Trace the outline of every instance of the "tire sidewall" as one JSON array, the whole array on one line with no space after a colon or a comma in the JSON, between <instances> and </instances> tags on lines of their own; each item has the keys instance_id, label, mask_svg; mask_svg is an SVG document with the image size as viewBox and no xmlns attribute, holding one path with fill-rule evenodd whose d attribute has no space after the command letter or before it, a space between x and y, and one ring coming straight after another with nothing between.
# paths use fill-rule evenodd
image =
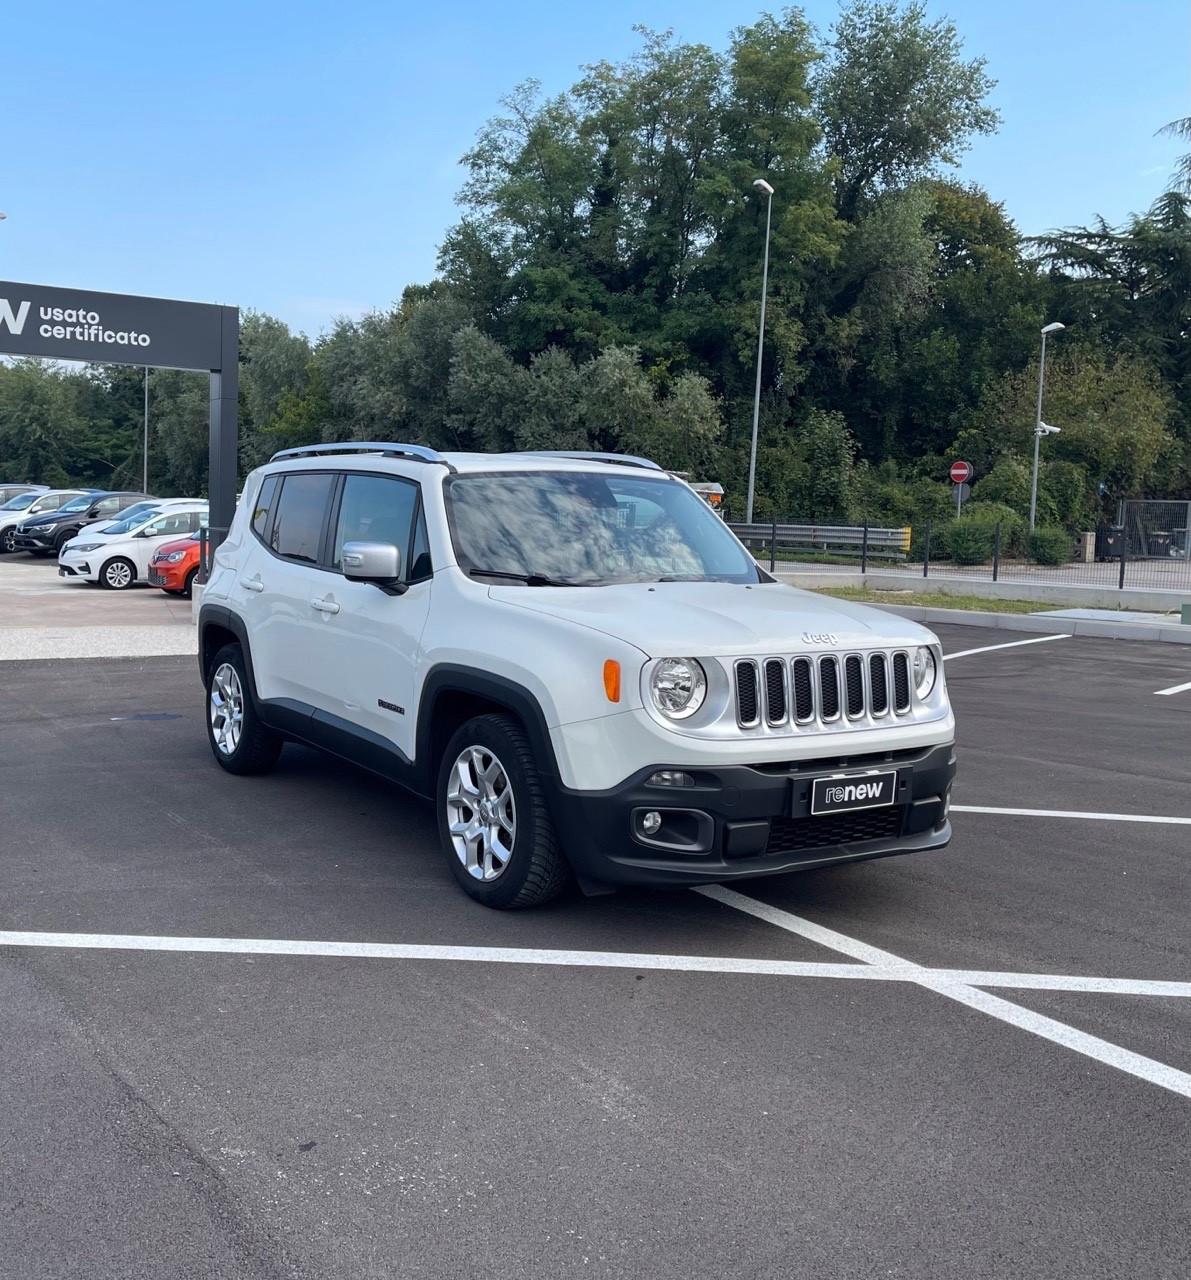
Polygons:
<instances>
[{"instance_id":1,"label":"tire sidewall","mask_svg":"<svg viewBox=\"0 0 1191 1280\"><path fill-rule=\"evenodd\" d=\"M517 744L502 722L503 717L485 716L468 721L451 737L439 766L434 799L440 842L455 880L467 895L488 906L503 907L510 905L519 895L531 870L530 846L538 823L534 794L520 759ZM449 777L457 757L469 746L485 747L496 754L512 787L516 826L512 854L503 872L491 882L481 881L470 875L456 854L448 828L446 794Z\"/></svg>"}]
</instances>

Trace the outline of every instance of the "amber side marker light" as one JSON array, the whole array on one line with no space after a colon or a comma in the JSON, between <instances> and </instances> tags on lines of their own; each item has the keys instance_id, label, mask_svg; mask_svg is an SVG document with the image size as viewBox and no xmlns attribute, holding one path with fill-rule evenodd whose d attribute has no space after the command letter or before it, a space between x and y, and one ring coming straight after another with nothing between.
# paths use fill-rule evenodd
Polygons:
<instances>
[{"instance_id":1,"label":"amber side marker light","mask_svg":"<svg viewBox=\"0 0 1191 1280\"><path fill-rule=\"evenodd\" d=\"M616 703L620 702L621 686L621 667L618 661L609 659L605 661L603 668L603 679L606 696L610 702Z\"/></svg>"}]
</instances>

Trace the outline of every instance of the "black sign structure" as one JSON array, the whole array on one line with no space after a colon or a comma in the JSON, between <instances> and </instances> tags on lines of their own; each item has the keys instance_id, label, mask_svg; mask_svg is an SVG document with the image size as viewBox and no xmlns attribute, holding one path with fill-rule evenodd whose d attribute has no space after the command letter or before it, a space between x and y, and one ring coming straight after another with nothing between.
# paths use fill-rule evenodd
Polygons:
<instances>
[{"instance_id":1,"label":"black sign structure","mask_svg":"<svg viewBox=\"0 0 1191 1280\"><path fill-rule=\"evenodd\" d=\"M238 397L238 311L235 307L0 281L0 354L207 371L210 375L209 446L209 500L213 542L219 541L234 515L237 481Z\"/></svg>"}]
</instances>

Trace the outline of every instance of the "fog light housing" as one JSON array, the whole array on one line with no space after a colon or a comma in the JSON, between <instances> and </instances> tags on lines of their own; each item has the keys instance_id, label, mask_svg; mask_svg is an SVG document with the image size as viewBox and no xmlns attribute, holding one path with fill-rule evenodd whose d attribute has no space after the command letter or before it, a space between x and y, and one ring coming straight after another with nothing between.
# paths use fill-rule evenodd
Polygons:
<instances>
[{"instance_id":1,"label":"fog light housing","mask_svg":"<svg viewBox=\"0 0 1191 1280\"><path fill-rule=\"evenodd\" d=\"M659 812L653 811L648 811L642 815L641 822L642 831L647 835L651 836L656 834L660 829L662 825L662 818Z\"/></svg>"},{"instance_id":2,"label":"fog light housing","mask_svg":"<svg viewBox=\"0 0 1191 1280\"><path fill-rule=\"evenodd\" d=\"M680 787L693 787L696 783L692 776L684 771L675 769L661 769L651 774L646 781L646 785L651 786Z\"/></svg>"}]
</instances>

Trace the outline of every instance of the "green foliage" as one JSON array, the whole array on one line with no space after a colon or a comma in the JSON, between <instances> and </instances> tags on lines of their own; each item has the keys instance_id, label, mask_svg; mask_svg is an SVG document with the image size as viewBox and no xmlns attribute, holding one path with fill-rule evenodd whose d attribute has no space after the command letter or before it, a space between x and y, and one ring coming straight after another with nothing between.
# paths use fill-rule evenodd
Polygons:
<instances>
[{"instance_id":1,"label":"green foliage","mask_svg":"<svg viewBox=\"0 0 1191 1280\"><path fill-rule=\"evenodd\" d=\"M1028 549L1031 559L1042 565L1055 566L1068 563L1072 556L1072 535L1060 527L1038 526L1029 536Z\"/></svg>"},{"instance_id":2,"label":"green foliage","mask_svg":"<svg viewBox=\"0 0 1191 1280\"><path fill-rule=\"evenodd\" d=\"M757 517L913 526L916 546L931 523L934 553L976 554L990 521L1001 520L1007 551L1021 548L1029 498L1039 327L1058 317L1069 326L1049 347L1044 416L1063 430L1043 442L1038 498L1040 524L1089 529L1118 498L1191 488L1191 199L1173 191L1120 228L1098 221L1025 243L992 194L944 176L973 138L994 128L989 76L947 18L928 19L923 2L845 0L832 32L816 31L797 8L758 18L715 48L643 29L635 56L586 66L569 90L549 97L530 81L513 90L465 156L460 221L444 236L437 280L407 288L395 306L336 323L314 343L268 315L244 313L241 350L241 470L255 466L277 449L314 440L401 438L450 449L592 448L629 450L726 486L731 514L744 515L767 213L772 215L755 505ZM0 472L13 479L139 485L143 373L136 368L77 369L17 360L0 366ZM206 390L203 376L156 370L151 376L151 488L162 494L202 492L206 483ZM961 456L977 465L974 497L957 532L946 464ZM770 203L751 185L762 175L776 188Z\"/></svg>"},{"instance_id":3,"label":"green foliage","mask_svg":"<svg viewBox=\"0 0 1191 1280\"><path fill-rule=\"evenodd\" d=\"M994 542L994 526L964 517L952 521L944 536L944 549L958 565L972 565L981 564L992 558Z\"/></svg>"}]
</instances>

